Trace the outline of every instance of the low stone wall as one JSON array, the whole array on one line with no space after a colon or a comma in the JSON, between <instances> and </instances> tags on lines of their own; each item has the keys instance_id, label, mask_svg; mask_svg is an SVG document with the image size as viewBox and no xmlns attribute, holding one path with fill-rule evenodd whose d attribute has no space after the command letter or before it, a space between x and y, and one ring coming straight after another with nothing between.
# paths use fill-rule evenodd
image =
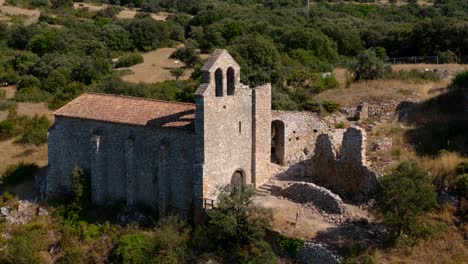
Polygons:
<instances>
[{"instance_id":1,"label":"low stone wall","mask_svg":"<svg viewBox=\"0 0 468 264\"><path fill-rule=\"evenodd\" d=\"M345 212L344 203L338 195L334 194L329 190L325 188L316 185L312 183L301 182L299 183L293 183L288 187L282 190L281 195L297 203L307 204L308 203L313 203L313 205L327 213L332 214L341 214Z\"/></svg>"}]
</instances>

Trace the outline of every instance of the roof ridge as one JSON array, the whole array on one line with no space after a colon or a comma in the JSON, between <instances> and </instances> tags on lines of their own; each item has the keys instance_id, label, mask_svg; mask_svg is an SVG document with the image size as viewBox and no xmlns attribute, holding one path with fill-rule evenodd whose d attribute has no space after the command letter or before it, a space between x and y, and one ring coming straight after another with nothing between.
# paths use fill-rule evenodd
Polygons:
<instances>
[{"instance_id":1,"label":"roof ridge","mask_svg":"<svg viewBox=\"0 0 468 264\"><path fill-rule=\"evenodd\" d=\"M100 95L104 96L113 97L123 98L132 99L142 100L149 101L160 102L173 104L177 104L194 106L197 104L193 103L183 102L175 101L171 101L158 99L141 97L135 96L122 95L105 93L93 92L85 92L84 94L96 95Z\"/></svg>"}]
</instances>

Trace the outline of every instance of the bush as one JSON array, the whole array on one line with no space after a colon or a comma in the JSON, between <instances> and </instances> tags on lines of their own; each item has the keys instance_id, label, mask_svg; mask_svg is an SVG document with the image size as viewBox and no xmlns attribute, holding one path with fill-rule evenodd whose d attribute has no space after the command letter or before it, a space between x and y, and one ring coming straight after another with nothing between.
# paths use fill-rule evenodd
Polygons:
<instances>
[{"instance_id":1,"label":"bush","mask_svg":"<svg viewBox=\"0 0 468 264\"><path fill-rule=\"evenodd\" d=\"M405 232L410 234L413 226L417 226L419 216L437 206L436 197L431 178L419 169L416 164L404 162L394 169L388 174L380 178L378 182L378 189L376 193L376 211L378 215L391 230L393 234L397 237L401 236Z\"/></svg>"},{"instance_id":2,"label":"bush","mask_svg":"<svg viewBox=\"0 0 468 264\"><path fill-rule=\"evenodd\" d=\"M47 136L48 130L51 125L50 121L48 119L45 115L39 116L35 115L26 125L23 129L21 136L17 141L17 143L28 144L33 144L38 146L47 142Z\"/></svg>"},{"instance_id":3,"label":"bush","mask_svg":"<svg viewBox=\"0 0 468 264\"><path fill-rule=\"evenodd\" d=\"M304 240L303 240L299 238L287 237L288 236L279 235L278 239L278 243L282 250L283 250L289 254L290 256L294 258L297 254L304 243Z\"/></svg>"},{"instance_id":4,"label":"bush","mask_svg":"<svg viewBox=\"0 0 468 264\"><path fill-rule=\"evenodd\" d=\"M352 64L350 68L354 75L354 79L357 81L366 80L372 80L382 78L385 73L389 70L385 65L383 59L379 58L374 50L369 49L360 53L357 58L356 62Z\"/></svg>"},{"instance_id":5,"label":"bush","mask_svg":"<svg viewBox=\"0 0 468 264\"><path fill-rule=\"evenodd\" d=\"M340 106L338 102L330 100L325 100L321 102L324 109L327 113L333 113L337 111L338 111Z\"/></svg>"},{"instance_id":6,"label":"bush","mask_svg":"<svg viewBox=\"0 0 468 264\"><path fill-rule=\"evenodd\" d=\"M19 102L45 102L49 100L51 96L48 92L44 91L37 87L28 87L17 91L15 95L15 100Z\"/></svg>"},{"instance_id":7,"label":"bush","mask_svg":"<svg viewBox=\"0 0 468 264\"><path fill-rule=\"evenodd\" d=\"M79 214L89 208L91 204L91 179L89 173L83 169L75 166L70 177L71 187L72 200L70 204L71 209L78 214Z\"/></svg>"},{"instance_id":8,"label":"bush","mask_svg":"<svg viewBox=\"0 0 468 264\"><path fill-rule=\"evenodd\" d=\"M112 263L133 264L131 263L139 264L148 263L148 260L144 257L143 249L148 238L142 233L136 233L134 234L123 235L119 240L112 253L111 257Z\"/></svg>"},{"instance_id":9,"label":"bush","mask_svg":"<svg viewBox=\"0 0 468 264\"><path fill-rule=\"evenodd\" d=\"M13 101L7 100L0 100L0 111L5 111L16 110L17 106L17 103Z\"/></svg>"},{"instance_id":10,"label":"bush","mask_svg":"<svg viewBox=\"0 0 468 264\"><path fill-rule=\"evenodd\" d=\"M459 174L468 174L468 162L463 162L459 163L456 167L456 172Z\"/></svg>"},{"instance_id":11,"label":"bush","mask_svg":"<svg viewBox=\"0 0 468 264\"><path fill-rule=\"evenodd\" d=\"M188 67L193 67L201 61L201 59L198 53L194 47L190 47L179 48L172 54L171 54L170 58L178 59L185 63Z\"/></svg>"},{"instance_id":12,"label":"bush","mask_svg":"<svg viewBox=\"0 0 468 264\"><path fill-rule=\"evenodd\" d=\"M21 132L21 128L16 124L14 120L9 119L5 119L7 120L0 121L0 139L1 141L9 139L14 137L20 134Z\"/></svg>"},{"instance_id":13,"label":"bush","mask_svg":"<svg viewBox=\"0 0 468 264\"><path fill-rule=\"evenodd\" d=\"M121 57L119 59L116 65L116 67L120 68L123 67L129 67L139 63L142 63L143 61L143 57L139 54L135 52L136 53L131 53L124 55Z\"/></svg>"},{"instance_id":14,"label":"bush","mask_svg":"<svg viewBox=\"0 0 468 264\"><path fill-rule=\"evenodd\" d=\"M9 166L0 181L3 185L15 185L25 181L34 179L34 175L37 171L39 167L38 166L37 164L33 163L28 163L20 162L20 163L13 165Z\"/></svg>"},{"instance_id":15,"label":"bush","mask_svg":"<svg viewBox=\"0 0 468 264\"><path fill-rule=\"evenodd\" d=\"M468 200L468 174L463 174L458 177L456 187L458 195L466 200Z\"/></svg>"},{"instance_id":16,"label":"bush","mask_svg":"<svg viewBox=\"0 0 468 264\"><path fill-rule=\"evenodd\" d=\"M468 88L468 71L466 71L461 73L460 73L456 75L454 79L452 84L454 87L467 88Z\"/></svg>"},{"instance_id":17,"label":"bush","mask_svg":"<svg viewBox=\"0 0 468 264\"><path fill-rule=\"evenodd\" d=\"M37 224L29 224L24 226L13 232L12 237L7 242L5 257L1 262L6 263L38 263L38 264L47 262L41 255L41 251L46 251L48 246L48 241L47 230L44 226Z\"/></svg>"}]
</instances>

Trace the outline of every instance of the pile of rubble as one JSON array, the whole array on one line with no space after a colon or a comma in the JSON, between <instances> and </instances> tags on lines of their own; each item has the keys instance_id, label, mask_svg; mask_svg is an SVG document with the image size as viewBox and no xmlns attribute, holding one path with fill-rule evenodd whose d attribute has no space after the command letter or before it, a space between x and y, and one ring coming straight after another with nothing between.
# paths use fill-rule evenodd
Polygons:
<instances>
[{"instance_id":1,"label":"pile of rubble","mask_svg":"<svg viewBox=\"0 0 468 264\"><path fill-rule=\"evenodd\" d=\"M331 250L326 248L323 244L314 242L306 242L302 247L299 252L298 257L299 262L305 264L309 264L324 263L329 264L340 263L340 259L337 254L336 254Z\"/></svg>"},{"instance_id":2,"label":"pile of rubble","mask_svg":"<svg viewBox=\"0 0 468 264\"><path fill-rule=\"evenodd\" d=\"M20 224L22 225L27 223L35 216L47 215L48 214L47 210L41 207L37 207L35 204L25 200L20 200L17 209L13 208L10 206L4 206L0 208L0 218L4 218L8 224Z\"/></svg>"},{"instance_id":3,"label":"pile of rubble","mask_svg":"<svg viewBox=\"0 0 468 264\"><path fill-rule=\"evenodd\" d=\"M329 190L325 188L316 185L312 183L302 182L294 183L289 186L281 191L282 196L291 200L294 202L304 204L308 204L310 203L325 213L330 214L343 214L345 211L345 207L343 202L339 196L333 193Z\"/></svg>"},{"instance_id":4,"label":"pile of rubble","mask_svg":"<svg viewBox=\"0 0 468 264\"><path fill-rule=\"evenodd\" d=\"M384 138L380 138L373 143L371 149L373 151L385 151L391 148L392 146L393 141L392 138L388 137L382 137Z\"/></svg>"}]
</instances>

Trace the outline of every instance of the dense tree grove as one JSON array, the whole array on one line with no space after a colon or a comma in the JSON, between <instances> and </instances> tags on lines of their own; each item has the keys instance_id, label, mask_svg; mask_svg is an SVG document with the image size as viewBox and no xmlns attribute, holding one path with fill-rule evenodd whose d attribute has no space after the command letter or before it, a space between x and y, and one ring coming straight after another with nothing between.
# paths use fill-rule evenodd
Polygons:
<instances>
[{"instance_id":1,"label":"dense tree grove","mask_svg":"<svg viewBox=\"0 0 468 264\"><path fill-rule=\"evenodd\" d=\"M8 0L10 4L42 9L39 23L27 26L16 23L10 25L0 22L0 81L18 84L19 91L16 100L29 101L48 101L51 108L59 107L82 92L89 90L98 91L113 74L113 67L131 65L127 52L152 50L160 47L171 46L181 42L190 43L189 48L181 51L173 57L184 59L190 67L199 68L202 62L198 56L198 49L202 52L210 52L216 48L228 48L242 67L242 81L252 86L269 81L274 85L274 107L285 109L305 109L312 101L312 95L326 88L311 89L305 85L310 79L322 84L320 76L311 74L331 71L335 66L352 61L357 55L364 56L370 48L380 57L438 55L448 61L459 60L468 55L468 4L462 0L434 1L434 5L424 6L409 4L401 6L391 5L336 3L332 1L317 1L312 4L308 13L304 1L280 0L206 0L200 1L178 0L142 0L100 1L113 4L100 11L73 9L71 1ZM115 16L123 9L117 5L141 8L135 19L119 19ZM166 22L151 19L150 12L172 12ZM171 93L182 93L181 86L165 85L171 89ZM146 86L143 95L156 94L153 86ZM125 55L118 65L113 64L112 59ZM131 93L129 88L126 94L141 95L142 91ZM290 82L300 76L303 82ZM196 70L192 77L196 79L200 76Z\"/></svg>"}]
</instances>

